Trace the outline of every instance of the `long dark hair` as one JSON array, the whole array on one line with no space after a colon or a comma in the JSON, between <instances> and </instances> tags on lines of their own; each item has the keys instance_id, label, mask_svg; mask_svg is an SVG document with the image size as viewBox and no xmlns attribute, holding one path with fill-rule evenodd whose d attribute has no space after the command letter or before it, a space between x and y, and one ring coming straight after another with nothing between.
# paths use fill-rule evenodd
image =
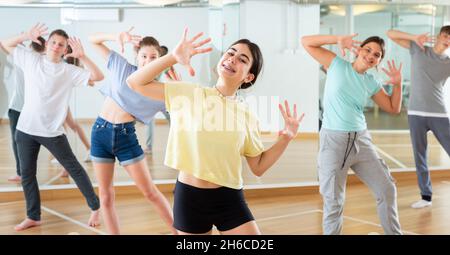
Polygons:
<instances>
[{"instance_id":1,"label":"long dark hair","mask_svg":"<svg viewBox=\"0 0 450 255\"><path fill-rule=\"evenodd\" d=\"M45 51L45 44L46 42L44 38L40 36L37 38L38 40L41 44L35 43L37 42L32 41L31 45L30 45L32 49L36 52L41 53Z\"/></svg>"},{"instance_id":2,"label":"long dark hair","mask_svg":"<svg viewBox=\"0 0 450 255\"><path fill-rule=\"evenodd\" d=\"M263 57L260 49L258 45L254 43L247 39L240 39L232 44L229 48L229 49L233 46L239 44L246 44L248 47L251 53L253 60L251 67L249 71L251 73L254 75L254 79L250 82L242 84L239 89L246 89L252 86L256 82L257 78L263 67Z\"/></svg>"},{"instance_id":3,"label":"long dark hair","mask_svg":"<svg viewBox=\"0 0 450 255\"><path fill-rule=\"evenodd\" d=\"M80 64L80 62L78 58L70 57L66 57L65 59L66 63L71 64L77 66L81 65ZM69 45L67 49L67 54L69 54L73 52L72 48Z\"/></svg>"}]
</instances>

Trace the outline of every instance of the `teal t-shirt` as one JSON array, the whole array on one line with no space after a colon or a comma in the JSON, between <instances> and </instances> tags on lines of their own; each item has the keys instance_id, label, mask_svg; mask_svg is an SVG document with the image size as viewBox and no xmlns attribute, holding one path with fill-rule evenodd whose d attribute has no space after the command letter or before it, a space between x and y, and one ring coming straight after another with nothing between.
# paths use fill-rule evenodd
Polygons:
<instances>
[{"instance_id":1,"label":"teal t-shirt","mask_svg":"<svg viewBox=\"0 0 450 255\"><path fill-rule=\"evenodd\" d=\"M369 73L359 74L353 69L352 64L337 56L336 56L329 67L327 73L327 78L325 86L323 103L324 109L323 124L323 128L341 131L361 131L367 129L367 126L364 114L364 108L369 98L380 91L382 85Z\"/></svg>"}]
</instances>

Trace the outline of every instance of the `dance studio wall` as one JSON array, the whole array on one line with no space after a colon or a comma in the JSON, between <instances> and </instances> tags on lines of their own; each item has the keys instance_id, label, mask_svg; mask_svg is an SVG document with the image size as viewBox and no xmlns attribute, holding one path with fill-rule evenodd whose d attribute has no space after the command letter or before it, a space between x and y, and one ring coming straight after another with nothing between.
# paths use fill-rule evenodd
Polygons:
<instances>
[{"instance_id":1,"label":"dance studio wall","mask_svg":"<svg viewBox=\"0 0 450 255\"><path fill-rule=\"evenodd\" d=\"M320 29L320 14L319 5L299 5L284 1L267 1L247 0L242 3L240 9L241 13L240 28L241 37L248 37L260 45L263 52L265 63L263 74L251 93L260 96L278 96L280 100L286 99L297 104L300 111L305 113L305 117L301 125L300 132L318 132L319 96L319 65L305 51L300 44L300 37L309 34L318 34ZM266 121L262 116L271 114L266 112L260 114L262 130L280 130L276 125L282 121ZM268 111L278 111L275 104ZM265 106L258 109L264 111Z\"/></svg>"},{"instance_id":2,"label":"dance studio wall","mask_svg":"<svg viewBox=\"0 0 450 255\"><path fill-rule=\"evenodd\" d=\"M319 5L293 5L286 1L259 1L249 0L241 3L238 9L240 13L239 17L224 11L221 18L227 23L229 33L238 34L234 36L223 38L222 42L213 44L215 48L213 54L194 57L192 63L197 72L196 77L190 77L182 66L176 66L185 80L211 85L215 77L212 71L216 64L222 47L228 47L231 41L238 37L246 37L259 44L263 52L265 63L264 70L254 88L250 89L248 94L267 98L266 104L271 104L270 98L274 96L280 100L286 99L293 103L297 103L300 111L305 112L306 116L301 126L301 132L318 132L318 66L305 52L298 41L301 35L318 33L320 21ZM89 46L88 35L97 32L120 32L134 25L136 34L153 35L162 43L172 49L178 41L184 27L188 26L192 34L199 31L214 34L213 39L220 40L218 36L223 26L216 27L220 22L214 12L219 12L205 7L194 7L192 8L136 8L122 9L120 22L83 21L67 25L60 25L60 10L56 8L0 8L0 17L4 20L9 20L8 26L2 26L0 37L4 38L28 29L37 22L44 22L50 29L63 28L69 33L81 38L86 52L108 77L105 61ZM93 87L83 87L75 88L70 101L72 111L77 118L92 119L96 117L103 101L103 97L98 91L98 87L110 81L106 79ZM259 107L258 111L261 119L261 128L265 131L276 131L282 123L277 104L269 106ZM134 62L132 49L128 47L125 55L129 61ZM7 106L1 104L0 115L7 119ZM8 95L11 96L11 85L6 78ZM109 43L112 49L118 50L116 43ZM279 120L267 118L271 113ZM288 11L289 19L285 18ZM6 100L2 94L2 101Z\"/></svg>"}]
</instances>

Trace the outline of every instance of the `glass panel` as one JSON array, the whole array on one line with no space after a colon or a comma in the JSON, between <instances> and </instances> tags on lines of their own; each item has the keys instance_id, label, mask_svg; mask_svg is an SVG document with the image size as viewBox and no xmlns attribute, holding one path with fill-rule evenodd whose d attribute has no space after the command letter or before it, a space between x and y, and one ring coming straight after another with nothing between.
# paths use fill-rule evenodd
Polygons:
<instances>
[{"instance_id":1,"label":"glass panel","mask_svg":"<svg viewBox=\"0 0 450 255\"><path fill-rule=\"evenodd\" d=\"M408 129L407 116L408 104L410 88L410 75L411 67L410 63L411 59L408 50L401 47L396 44L386 36L386 31L390 29L398 30L413 34L429 33L434 34L435 30L441 27L443 23L443 7L426 4L424 5L354 5L355 25L355 29L359 34L358 38L362 40L373 35L377 35L383 38L386 43L386 57L380 65L383 66L387 65L386 61L393 59L398 63L403 62L403 91L402 112L398 115L392 115L382 111L371 100L366 107L366 118L369 129L383 129L404 130ZM380 70L376 74L382 81L387 80L387 76ZM389 94L393 90L390 86L383 86Z\"/></svg>"},{"instance_id":2,"label":"glass panel","mask_svg":"<svg viewBox=\"0 0 450 255\"><path fill-rule=\"evenodd\" d=\"M64 5L74 1L39 1L32 6L0 7L0 17L4 20L18 20L22 22L12 22L8 26L2 25L0 32L0 38L7 38L31 27L35 21L28 17L41 17L39 21L46 24L50 31L57 28L62 28L70 35L75 35L81 39L86 53L98 66L102 71L106 78L93 87L86 86L74 88L69 101L70 111L75 125L66 125L66 133L72 150L95 183L95 179L92 164L84 162L88 152L88 148L79 135L82 129L88 142L90 142L90 133L93 122L100 112L104 99L98 89L111 81L106 66L106 61L93 49L88 40L88 36L95 32L116 33L126 30L133 26L136 34L153 36L158 39L161 45L165 45L171 50L176 45L185 26L189 26L191 35L198 32L210 33L214 41L215 52L193 59L192 63L197 72L196 77L191 78L181 66L175 66L177 70L185 80L197 81L202 84L214 84L217 78L214 71L223 50L222 45L228 45L239 38L239 1L233 1L229 4L217 3L209 5L208 1L182 1L182 3L163 8L148 8L143 6L113 7L106 10L118 10L118 17L105 16L108 20L102 21L98 20L103 5L111 4L137 4L132 1L76 1L77 4L97 4L92 8L83 8L78 10L92 10L97 11L97 20L64 20L64 10L56 7L75 7ZM175 180L177 172L164 166L163 162L168 131L168 125L158 125L166 120L164 113L158 113L154 127L153 140L153 155L147 154L147 164L154 180ZM39 156L37 177L40 185L74 184L73 178L59 178L63 170L62 165L51 163L52 155L42 146ZM8 182L7 178L15 173L15 163L11 145L8 121L2 121L0 125L3 139L0 139L0 145L5 158L0 164L0 188L11 187L20 187L19 183ZM1 52L0 57L0 107L2 118L7 120L8 104L13 92L14 86L10 72L11 68L7 67L6 55ZM138 123L136 132L141 145L145 148L148 135L148 126ZM116 163L115 178L115 184L131 181L127 173ZM135 64L135 53L130 45L125 48L124 56L131 64ZM107 42L106 45L115 51L119 51L117 42ZM173 15L180 18L173 21ZM27 48L30 42L26 42Z\"/></svg>"}]
</instances>

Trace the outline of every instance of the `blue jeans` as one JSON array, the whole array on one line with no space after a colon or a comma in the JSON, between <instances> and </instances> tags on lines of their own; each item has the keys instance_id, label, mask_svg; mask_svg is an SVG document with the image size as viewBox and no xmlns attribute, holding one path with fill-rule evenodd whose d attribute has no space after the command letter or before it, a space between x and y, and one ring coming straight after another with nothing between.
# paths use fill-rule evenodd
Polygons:
<instances>
[{"instance_id":1,"label":"blue jeans","mask_svg":"<svg viewBox=\"0 0 450 255\"><path fill-rule=\"evenodd\" d=\"M131 122L116 124L111 123L99 117L98 117L92 128L91 137L91 158L93 162L102 163L114 163L116 156L122 166L132 164L144 159L145 156L135 133L135 122Z\"/></svg>"}]
</instances>

